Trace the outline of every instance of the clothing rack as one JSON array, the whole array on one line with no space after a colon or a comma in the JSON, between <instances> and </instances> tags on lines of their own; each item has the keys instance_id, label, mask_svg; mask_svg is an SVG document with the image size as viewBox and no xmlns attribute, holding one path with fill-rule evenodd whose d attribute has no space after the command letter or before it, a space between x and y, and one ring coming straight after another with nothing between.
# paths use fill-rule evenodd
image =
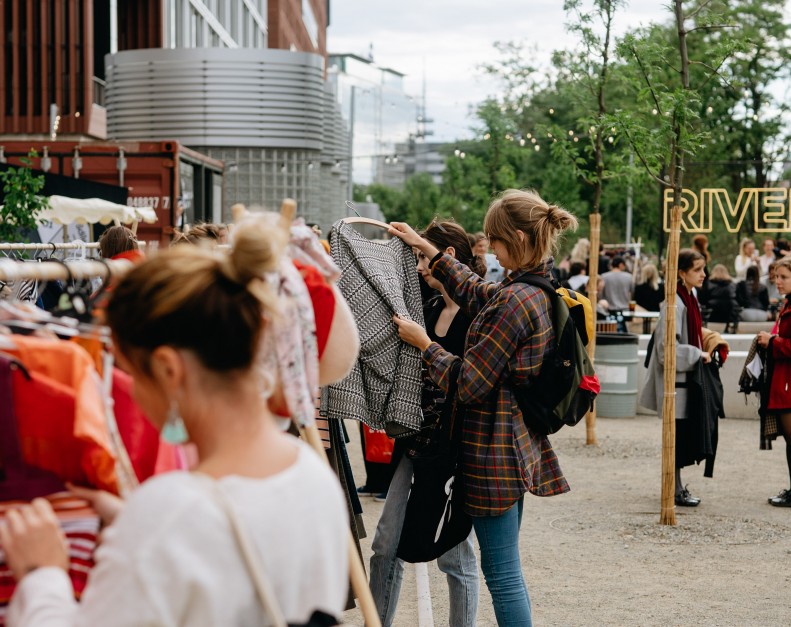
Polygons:
<instances>
[{"instance_id":1,"label":"clothing rack","mask_svg":"<svg viewBox=\"0 0 791 627\"><path fill-rule=\"evenodd\" d=\"M98 242L93 242L87 243L83 242L51 243L37 242L35 243L0 243L0 251L18 251L41 250L50 250L54 251L63 250L83 250L90 249L92 250L100 248Z\"/></svg>"},{"instance_id":2,"label":"clothing rack","mask_svg":"<svg viewBox=\"0 0 791 627\"><path fill-rule=\"evenodd\" d=\"M118 276L127 273L133 264L126 260L80 261L31 263L0 258L0 281L27 280L59 280L84 279L98 277ZM348 536L349 563L351 586L358 599L360 609L366 625L370 627L382 627L368 583L363 564L350 529ZM315 423L304 426L301 430L304 439L329 467L330 463ZM296 201L286 198L281 205L281 223L291 224L296 214ZM52 248L51 243L43 248Z\"/></svg>"},{"instance_id":3,"label":"clothing rack","mask_svg":"<svg viewBox=\"0 0 791 627\"><path fill-rule=\"evenodd\" d=\"M0 258L0 280L5 281L28 280L39 280L43 281L62 280L66 281L75 279L106 278L125 274L134 265L128 260L112 260L96 261L84 260L60 262L25 262Z\"/></svg>"}]
</instances>

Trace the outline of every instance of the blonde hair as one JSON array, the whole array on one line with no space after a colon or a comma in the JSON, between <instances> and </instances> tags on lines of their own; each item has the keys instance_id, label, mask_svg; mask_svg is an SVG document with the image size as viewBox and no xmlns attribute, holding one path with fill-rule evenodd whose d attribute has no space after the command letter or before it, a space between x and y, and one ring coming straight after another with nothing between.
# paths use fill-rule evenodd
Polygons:
<instances>
[{"instance_id":1,"label":"blonde hair","mask_svg":"<svg viewBox=\"0 0 791 627\"><path fill-rule=\"evenodd\" d=\"M733 281L726 266L722 264L716 264L713 268L709 277L710 280L729 281Z\"/></svg>"},{"instance_id":2,"label":"blonde hair","mask_svg":"<svg viewBox=\"0 0 791 627\"><path fill-rule=\"evenodd\" d=\"M202 223L183 230L174 229L174 238L170 246L186 243L214 246L219 244L222 237L222 230L228 228L224 225L220 224Z\"/></svg>"},{"instance_id":3,"label":"blonde hair","mask_svg":"<svg viewBox=\"0 0 791 627\"><path fill-rule=\"evenodd\" d=\"M112 330L114 339L124 355L144 372L149 372L149 354L161 345L191 350L207 369L220 373L247 369L252 366L266 315L277 310L276 298L265 282L265 274L276 269L288 236L279 229L272 229L262 221L251 221L235 230L235 243L230 255L194 246L177 246L160 253L132 269L116 286L107 308L107 321Z\"/></svg>"},{"instance_id":4,"label":"blonde hair","mask_svg":"<svg viewBox=\"0 0 791 627\"><path fill-rule=\"evenodd\" d=\"M579 238L575 244L570 254L570 261L575 262L579 262L584 264L588 264L588 259L590 255L590 241L586 238Z\"/></svg>"},{"instance_id":5,"label":"blonde hair","mask_svg":"<svg viewBox=\"0 0 791 627\"><path fill-rule=\"evenodd\" d=\"M752 239L747 237L745 237L740 241L739 250L739 255L743 257L745 257L746 256L744 251L747 244L750 243L754 243Z\"/></svg>"},{"instance_id":6,"label":"blonde hair","mask_svg":"<svg viewBox=\"0 0 791 627\"><path fill-rule=\"evenodd\" d=\"M556 251L558 237L563 231L577 228L577 220L572 214L557 206L548 204L534 190L523 190L509 189L504 192L489 205L484 221L484 230L490 241L499 240L503 243L510 257L522 268L536 268ZM524 241L518 236L520 230L524 235Z\"/></svg>"},{"instance_id":7,"label":"blonde hair","mask_svg":"<svg viewBox=\"0 0 791 627\"><path fill-rule=\"evenodd\" d=\"M790 272L791 272L791 256L785 256L778 259L773 263L775 273L780 267L784 268Z\"/></svg>"},{"instance_id":8,"label":"blonde hair","mask_svg":"<svg viewBox=\"0 0 791 627\"><path fill-rule=\"evenodd\" d=\"M649 263L643 266L641 272L641 283L648 283L653 290L657 290L659 286L659 274L655 265Z\"/></svg>"}]
</instances>

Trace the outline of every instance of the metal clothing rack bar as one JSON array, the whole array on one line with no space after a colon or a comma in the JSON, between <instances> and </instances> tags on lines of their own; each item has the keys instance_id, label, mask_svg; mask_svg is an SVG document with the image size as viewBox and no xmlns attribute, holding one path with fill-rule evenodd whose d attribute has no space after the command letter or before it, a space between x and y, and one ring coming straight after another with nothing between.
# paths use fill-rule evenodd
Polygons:
<instances>
[{"instance_id":1,"label":"metal clothing rack bar","mask_svg":"<svg viewBox=\"0 0 791 627\"><path fill-rule=\"evenodd\" d=\"M40 280L44 281L98 278L105 278L109 276L120 276L126 273L133 265L130 261L124 260L88 261L66 261L65 263L45 261L41 262L25 262L0 258L0 280L5 281L28 280Z\"/></svg>"},{"instance_id":2,"label":"metal clothing rack bar","mask_svg":"<svg viewBox=\"0 0 791 627\"><path fill-rule=\"evenodd\" d=\"M48 243L39 242L35 243L0 243L0 251L53 250L72 250L95 249L99 248L98 242L83 243L81 242L55 243Z\"/></svg>"}]
</instances>

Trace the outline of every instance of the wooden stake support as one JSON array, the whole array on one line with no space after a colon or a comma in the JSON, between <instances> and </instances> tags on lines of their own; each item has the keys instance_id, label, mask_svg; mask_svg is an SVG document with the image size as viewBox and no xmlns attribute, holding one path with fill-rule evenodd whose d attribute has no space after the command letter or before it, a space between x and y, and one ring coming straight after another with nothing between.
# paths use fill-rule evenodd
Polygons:
<instances>
[{"instance_id":1,"label":"wooden stake support","mask_svg":"<svg viewBox=\"0 0 791 627\"><path fill-rule=\"evenodd\" d=\"M350 529L348 536L349 544L349 568L352 588L358 599L366 627L381 627L381 623L370 589L365 571ZM316 425L308 425L300 430L302 436L327 464L330 465Z\"/></svg>"},{"instance_id":2,"label":"wooden stake support","mask_svg":"<svg viewBox=\"0 0 791 627\"><path fill-rule=\"evenodd\" d=\"M588 295L595 312L596 305L598 301L597 285L601 219L601 214L592 212L589 216L590 234L590 241ZM598 445L596 434L596 403L586 416L586 445ZM588 355L592 365L595 364L596 333L594 333L587 347Z\"/></svg>"},{"instance_id":3,"label":"wooden stake support","mask_svg":"<svg viewBox=\"0 0 791 627\"><path fill-rule=\"evenodd\" d=\"M679 251L681 210L679 206L674 206L671 213L670 234L666 259L665 288L666 315L665 326L664 387L664 396L662 400L662 483L660 525L675 525L675 440L676 426L675 421L676 379L676 312L678 256Z\"/></svg>"},{"instance_id":4,"label":"wooden stake support","mask_svg":"<svg viewBox=\"0 0 791 627\"><path fill-rule=\"evenodd\" d=\"M350 577L352 588L358 600L366 627L382 627L370 589L362 561L350 529L348 535L348 548ZM314 423L300 428L301 434L303 438L329 466L330 464L319 433ZM289 232L291 224L296 215L297 203L292 199L284 199L281 205L280 214L280 226Z\"/></svg>"}]
</instances>

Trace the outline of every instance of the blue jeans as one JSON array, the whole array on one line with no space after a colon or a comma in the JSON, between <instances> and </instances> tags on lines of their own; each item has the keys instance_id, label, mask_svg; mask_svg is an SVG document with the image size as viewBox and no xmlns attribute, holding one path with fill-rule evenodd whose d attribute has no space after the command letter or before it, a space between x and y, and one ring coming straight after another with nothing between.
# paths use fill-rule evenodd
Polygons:
<instances>
[{"instance_id":1,"label":"blue jeans","mask_svg":"<svg viewBox=\"0 0 791 627\"><path fill-rule=\"evenodd\" d=\"M530 600L521 567L518 543L524 500L523 496L517 503L500 516L474 517L473 524L481 552L481 565L487 585L491 594L498 625L510 627L532 627Z\"/></svg>"},{"instance_id":2,"label":"blue jeans","mask_svg":"<svg viewBox=\"0 0 791 627\"><path fill-rule=\"evenodd\" d=\"M396 556L412 480L413 469L412 460L405 455L401 460L393 476L382 513L372 543L373 554L370 561L370 587L383 627L390 627L395 616L403 574L403 561ZM450 593L449 622L452 627L473 627L476 623L479 585L477 565L471 531L467 539L437 559L438 568L446 574Z\"/></svg>"}]
</instances>

